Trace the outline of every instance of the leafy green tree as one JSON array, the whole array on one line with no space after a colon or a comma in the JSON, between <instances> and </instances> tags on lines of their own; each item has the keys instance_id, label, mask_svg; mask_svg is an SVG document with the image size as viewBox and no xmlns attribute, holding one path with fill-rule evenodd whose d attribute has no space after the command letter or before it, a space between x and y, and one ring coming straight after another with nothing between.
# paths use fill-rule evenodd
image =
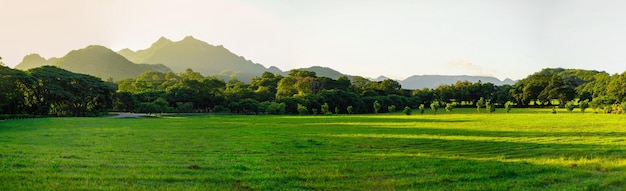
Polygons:
<instances>
[{"instance_id":1,"label":"leafy green tree","mask_svg":"<svg viewBox=\"0 0 626 191\"><path fill-rule=\"evenodd\" d=\"M328 103L323 103L325 104L321 105L321 112L322 114L326 114L327 115L332 114L329 109L329 107Z\"/></svg>"},{"instance_id":2,"label":"leafy green tree","mask_svg":"<svg viewBox=\"0 0 626 191\"><path fill-rule=\"evenodd\" d=\"M485 106L485 101L483 97L479 97L481 98L476 102L477 112L480 113L480 111L481 107Z\"/></svg>"},{"instance_id":3,"label":"leafy green tree","mask_svg":"<svg viewBox=\"0 0 626 191\"><path fill-rule=\"evenodd\" d=\"M494 104L495 103L487 102L486 104L486 108L489 113L491 113L495 112L496 108Z\"/></svg>"},{"instance_id":4,"label":"leafy green tree","mask_svg":"<svg viewBox=\"0 0 626 191\"><path fill-rule=\"evenodd\" d=\"M572 101L568 101L565 105L566 110L571 113L573 111L576 106L574 105Z\"/></svg>"},{"instance_id":5,"label":"leafy green tree","mask_svg":"<svg viewBox=\"0 0 626 191\"><path fill-rule=\"evenodd\" d=\"M430 107L434 114L436 114L438 109L440 106L439 102L437 101L433 101L430 105Z\"/></svg>"},{"instance_id":6,"label":"leafy green tree","mask_svg":"<svg viewBox=\"0 0 626 191\"><path fill-rule=\"evenodd\" d=\"M446 108L445 106L446 112L450 113L453 109L454 108L454 104L452 103L446 103Z\"/></svg>"},{"instance_id":7,"label":"leafy green tree","mask_svg":"<svg viewBox=\"0 0 626 191\"><path fill-rule=\"evenodd\" d=\"M298 113L301 115L305 115L308 114L308 110L306 106L299 104L297 106Z\"/></svg>"},{"instance_id":8,"label":"leafy green tree","mask_svg":"<svg viewBox=\"0 0 626 191\"><path fill-rule=\"evenodd\" d=\"M153 102L152 103L157 106L157 112L159 113L163 113L168 112L170 108L169 107L169 103L163 98L159 97Z\"/></svg>"},{"instance_id":9,"label":"leafy green tree","mask_svg":"<svg viewBox=\"0 0 626 191\"><path fill-rule=\"evenodd\" d=\"M335 107L334 112L335 110L335 114L339 114L340 110L339 111L339 107Z\"/></svg>"},{"instance_id":10,"label":"leafy green tree","mask_svg":"<svg viewBox=\"0 0 626 191\"><path fill-rule=\"evenodd\" d=\"M513 102L509 101L507 101L504 106L505 106L505 109L506 113L510 113L510 112L512 108Z\"/></svg>"},{"instance_id":11,"label":"leafy green tree","mask_svg":"<svg viewBox=\"0 0 626 191\"><path fill-rule=\"evenodd\" d=\"M348 113L348 114L352 114L353 112L353 107L354 106L350 105L349 106L348 105L346 109Z\"/></svg>"},{"instance_id":12,"label":"leafy green tree","mask_svg":"<svg viewBox=\"0 0 626 191\"><path fill-rule=\"evenodd\" d=\"M411 115L412 111L410 107L409 106L405 106L404 111L403 109L403 113L405 113L405 115Z\"/></svg>"},{"instance_id":13,"label":"leafy green tree","mask_svg":"<svg viewBox=\"0 0 626 191\"><path fill-rule=\"evenodd\" d=\"M583 100L583 101L579 103L579 108L580 108L582 113L584 114L586 109L589 107L589 101L590 100L587 99Z\"/></svg>"},{"instance_id":14,"label":"leafy green tree","mask_svg":"<svg viewBox=\"0 0 626 191\"><path fill-rule=\"evenodd\" d=\"M391 113L395 112L396 108L396 106L395 105L392 105L388 106L388 111Z\"/></svg>"},{"instance_id":15,"label":"leafy green tree","mask_svg":"<svg viewBox=\"0 0 626 191\"><path fill-rule=\"evenodd\" d=\"M420 114L423 114L425 110L425 105L424 104L420 104L418 108L420 110Z\"/></svg>"},{"instance_id":16,"label":"leafy green tree","mask_svg":"<svg viewBox=\"0 0 626 191\"><path fill-rule=\"evenodd\" d=\"M378 113L379 109L380 111L381 105L378 101L377 99L373 104L374 112L374 113Z\"/></svg>"}]
</instances>

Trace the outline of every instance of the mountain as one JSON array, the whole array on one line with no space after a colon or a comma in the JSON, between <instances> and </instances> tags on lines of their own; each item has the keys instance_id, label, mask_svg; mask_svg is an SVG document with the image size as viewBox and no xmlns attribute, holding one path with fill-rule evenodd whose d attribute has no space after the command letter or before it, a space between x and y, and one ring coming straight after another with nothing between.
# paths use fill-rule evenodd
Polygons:
<instances>
[{"instance_id":1,"label":"mountain","mask_svg":"<svg viewBox=\"0 0 626 191\"><path fill-rule=\"evenodd\" d=\"M345 75L333 69L327 67L315 66L311 66L313 67L303 68L296 69L298 70L311 71L316 73L316 76L321 77L327 77L332 79L336 79L340 77ZM284 71L284 75L288 75L290 71L286 71L285 73Z\"/></svg>"},{"instance_id":2,"label":"mountain","mask_svg":"<svg viewBox=\"0 0 626 191\"><path fill-rule=\"evenodd\" d=\"M135 64L113 51L105 47L93 45L82 49L77 50L73 50L61 58L47 60L36 54L27 55L20 64L15 68L24 70L38 67L46 65L53 65L73 72L91 75L100 77L103 79L112 78L115 80L120 80L126 78L133 78L138 76L146 71L151 70L161 72L170 72L171 70L165 66L161 65Z\"/></svg>"},{"instance_id":3,"label":"mountain","mask_svg":"<svg viewBox=\"0 0 626 191\"><path fill-rule=\"evenodd\" d=\"M508 78L504 81L500 81L500 80L494 77L480 76L456 75L415 75L398 82L402 85L402 88L407 89L437 88L440 85L449 84L453 84L458 81L462 81L466 80L474 83L480 81L483 83L492 83L495 85L512 84L516 83Z\"/></svg>"},{"instance_id":4,"label":"mountain","mask_svg":"<svg viewBox=\"0 0 626 191\"><path fill-rule=\"evenodd\" d=\"M188 68L207 76L216 75L227 80L231 77L235 77L242 81L248 82L252 77L260 76L264 71L276 72L277 68L270 69L246 59L231 52L222 46L214 46L189 36L180 41L175 42L163 37L160 38L147 49L135 51L124 49L117 52L134 63L158 64L162 64L177 72L182 72Z\"/></svg>"},{"instance_id":5,"label":"mountain","mask_svg":"<svg viewBox=\"0 0 626 191\"><path fill-rule=\"evenodd\" d=\"M56 58L52 58L48 60L42 57L38 54L31 54L26 56L25 56L21 62L17 65L16 64L15 69L26 70L46 65L50 65L58 59Z\"/></svg>"}]
</instances>

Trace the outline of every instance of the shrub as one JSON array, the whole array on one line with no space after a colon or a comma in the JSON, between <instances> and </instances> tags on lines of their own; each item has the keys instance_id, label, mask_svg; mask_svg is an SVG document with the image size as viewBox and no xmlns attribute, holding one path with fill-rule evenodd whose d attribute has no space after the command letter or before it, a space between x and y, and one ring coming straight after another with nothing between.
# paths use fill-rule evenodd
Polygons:
<instances>
[{"instance_id":1,"label":"shrub","mask_svg":"<svg viewBox=\"0 0 626 191\"><path fill-rule=\"evenodd\" d=\"M378 112L381 107L380 102L379 104L378 100L377 100L373 103L374 113L378 113Z\"/></svg>"},{"instance_id":2,"label":"shrub","mask_svg":"<svg viewBox=\"0 0 626 191\"><path fill-rule=\"evenodd\" d=\"M446 108L445 106L446 112L450 113L454 107L454 104L452 103L446 103Z\"/></svg>"},{"instance_id":3,"label":"shrub","mask_svg":"<svg viewBox=\"0 0 626 191\"><path fill-rule=\"evenodd\" d=\"M425 105L424 104L420 104L418 108L420 110L420 114L423 114L425 110Z\"/></svg>"},{"instance_id":4,"label":"shrub","mask_svg":"<svg viewBox=\"0 0 626 191\"><path fill-rule=\"evenodd\" d=\"M388 106L388 111L391 113L395 112L396 108L396 106L394 105L390 105L392 106Z\"/></svg>"},{"instance_id":5,"label":"shrub","mask_svg":"<svg viewBox=\"0 0 626 191\"><path fill-rule=\"evenodd\" d=\"M512 108L513 103L511 101L507 101L505 104L505 109L506 113L509 113Z\"/></svg>"},{"instance_id":6,"label":"shrub","mask_svg":"<svg viewBox=\"0 0 626 191\"><path fill-rule=\"evenodd\" d=\"M407 115L411 115L412 111L410 107L408 106L406 106L403 111L403 113Z\"/></svg>"},{"instance_id":7,"label":"shrub","mask_svg":"<svg viewBox=\"0 0 626 191\"><path fill-rule=\"evenodd\" d=\"M353 106L347 106L347 109L346 109L348 113L348 114L352 114L353 112Z\"/></svg>"},{"instance_id":8,"label":"shrub","mask_svg":"<svg viewBox=\"0 0 626 191\"><path fill-rule=\"evenodd\" d=\"M297 104L297 110L300 115L304 115L308 114L308 110L306 106L299 104Z\"/></svg>"},{"instance_id":9,"label":"shrub","mask_svg":"<svg viewBox=\"0 0 626 191\"><path fill-rule=\"evenodd\" d=\"M325 115L332 114L329 109L329 107L328 103L324 103L321 107L321 114L327 114Z\"/></svg>"},{"instance_id":10,"label":"shrub","mask_svg":"<svg viewBox=\"0 0 626 191\"><path fill-rule=\"evenodd\" d=\"M430 107L434 114L436 114L437 111L440 106L438 102L439 101L433 101L430 105Z\"/></svg>"},{"instance_id":11,"label":"shrub","mask_svg":"<svg viewBox=\"0 0 626 191\"><path fill-rule=\"evenodd\" d=\"M573 103L574 102L569 101L565 104L565 108L566 108L568 112L572 112L574 110L575 106Z\"/></svg>"},{"instance_id":12,"label":"shrub","mask_svg":"<svg viewBox=\"0 0 626 191\"><path fill-rule=\"evenodd\" d=\"M476 102L477 110L477 112L480 113L480 108L484 106L485 104L484 98L483 97L479 97L481 98Z\"/></svg>"},{"instance_id":13,"label":"shrub","mask_svg":"<svg viewBox=\"0 0 626 191\"><path fill-rule=\"evenodd\" d=\"M590 100L586 99L579 104L579 108L580 108L582 113L584 114L586 109L589 107L589 101Z\"/></svg>"}]
</instances>

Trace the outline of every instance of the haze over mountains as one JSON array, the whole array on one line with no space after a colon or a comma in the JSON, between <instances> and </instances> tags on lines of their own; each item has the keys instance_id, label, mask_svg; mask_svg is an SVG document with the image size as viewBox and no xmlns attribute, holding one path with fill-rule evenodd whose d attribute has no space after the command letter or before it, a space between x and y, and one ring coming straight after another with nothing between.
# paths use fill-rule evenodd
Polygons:
<instances>
[{"instance_id":1,"label":"haze over mountains","mask_svg":"<svg viewBox=\"0 0 626 191\"><path fill-rule=\"evenodd\" d=\"M189 36L180 41L174 41L161 37L147 49L134 51L129 49L125 49L115 52L105 47L93 45L82 49L71 51L63 57L46 59L36 54L27 55L15 68L25 70L45 65L53 65L71 71L100 77L104 79L112 78L116 81L127 78L133 78L148 70L163 72L182 72L189 68L206 76L216 76L227 81L234 78L244 82L249 82L251 78L258 76L267 71L277 74L287 75L289 71L283 71L273 66L268 68L260 64L253 62L231 52L222 46L215 46ZM434 88L443 84L452 84L458 81L466 80L472 82L480 81L484 83L488 82L498 85L516 83L509 79L502 81L494 77L468 76L416 75L403 80L397 81L406 89ZM344 75L348 75L327 67L314 66L307 68L299 68L303 70L314 71L317 75L335 79ZM381 76L374 81L383 80L387 77Z\"/></svg>"}]
</instances>

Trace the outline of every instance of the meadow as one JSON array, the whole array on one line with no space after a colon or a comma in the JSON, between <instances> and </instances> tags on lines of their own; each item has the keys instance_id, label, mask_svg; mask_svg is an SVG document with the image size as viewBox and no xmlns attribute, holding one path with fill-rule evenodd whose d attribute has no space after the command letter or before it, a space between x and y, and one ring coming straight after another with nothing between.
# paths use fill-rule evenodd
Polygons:
<instances>
[{"instance_id":1,"label":"meadow","mask_svg":"<svg viewBox=\"0 0 626 191\"><path fill-rule=\"evenodd\" d=\"M566 113L550 114L550 110L532 109L514 109L512 113L476 113L475 109L456 109L451 113L440 112L435 115L427 111L422 115L415 111L409 116L403 114L303 116L243 115L211 115L165 116L158 118L43 118L0 121L0 190L269 190L626 190L626 119L625 115Z\"/></svg>"}]
</instances>

